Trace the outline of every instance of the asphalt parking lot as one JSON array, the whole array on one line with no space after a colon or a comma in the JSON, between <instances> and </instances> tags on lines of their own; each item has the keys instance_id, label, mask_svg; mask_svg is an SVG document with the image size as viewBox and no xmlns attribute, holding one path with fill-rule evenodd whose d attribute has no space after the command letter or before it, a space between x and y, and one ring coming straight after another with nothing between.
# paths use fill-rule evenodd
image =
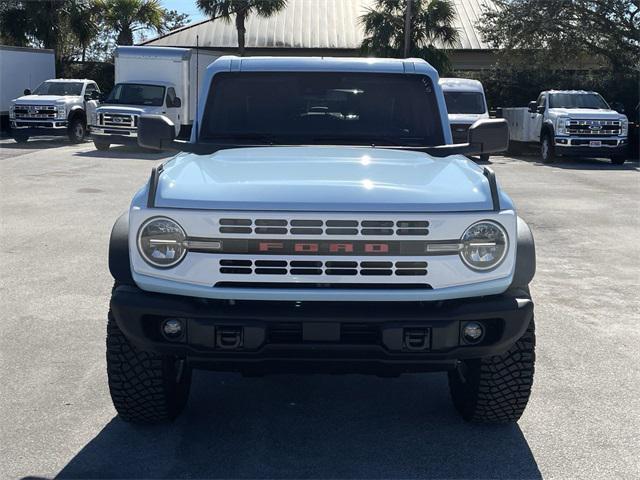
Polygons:
<instances>
[{"instance_id":1,"label":"asphalt parking lot","mask_svg":"<svg viewBox=\"0 0 640 480\"><path fill-rule=\"evenodd\" d=\"M162 156L122 147L98 153L91 142L72 146L65 140L33 140L23 145L0 139L0 372L0 477L5 478L420 478L510 478L638 478L640 434L640 252L640 176L637 162L618 167L601 160L569 160L546 166L533 157L495 157L492 162L499 179L533 229L537 244L538 272L533 285L538 333L537 372L531 403L518 425L501 427L472 426L460 420L451 406L444 374L408 375L393 380L362 376L270 376L253 380L230 374L196 372L187 411L172 425L136 428L117 418L108 394L104 353L106 315L112 282L107 266L108 236L113 223Z\"/></svg>"}]
</instances>

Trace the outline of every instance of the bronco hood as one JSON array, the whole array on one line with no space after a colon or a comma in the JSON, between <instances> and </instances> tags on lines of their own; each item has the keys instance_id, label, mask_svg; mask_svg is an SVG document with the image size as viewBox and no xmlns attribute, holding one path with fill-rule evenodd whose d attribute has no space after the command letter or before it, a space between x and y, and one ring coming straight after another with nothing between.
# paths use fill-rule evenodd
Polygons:
<instances>
[{"instance_id":1,"label":"bronco hood","mask_svg":"<svg viewBox=\"0 0 640 480\"><path fill-rule=\"evenodd\" d=\"M438 158L417 152L375 148L333 147L266 147L222 150L210 155L180 154L166 164L159 179L155 201L156 207L234 210L327 211L416 211L423 212L492 210L492 200L489 183L480 166L460 155Z\"/></svg>"}]
</instances>

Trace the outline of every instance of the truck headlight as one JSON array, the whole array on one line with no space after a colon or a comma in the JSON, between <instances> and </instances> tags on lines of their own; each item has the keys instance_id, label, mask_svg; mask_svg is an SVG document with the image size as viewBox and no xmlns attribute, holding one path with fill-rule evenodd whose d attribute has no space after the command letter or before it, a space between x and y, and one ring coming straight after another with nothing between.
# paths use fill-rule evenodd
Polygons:
<instances>
[{"instance_id":1,"label":"truck headlight","mask_svg":"<svg viewBox=\"0 0 640 480\"><path fill-rule=\"evenodd\" d=\"M624 117L620 119L620 131L619 136L626 137L628 136L628 118Z\"/></svg>"},{"instance_id":2,"label":"truck headlight","mask_svg":"<svg viewBox=\"0 0 640 480\"><path fill-rule=\"evenodd\" d=\"M139 229L137 243L139 251L145 261L156 268L167 268L175 266L183 259L187 252L185 243L186 235L184 231L180 225L171 219L164 217L156 217L146 221Z\"/></svg>"},{"instance_id":3,"label":"truck headlight","mask_svg":"<svg viewBox=\"0 0 640 480\"><path fill-rule=\"evenodd\" d=\"M90 125L97 125L97 116L96 112L92 112L90 118Z\"/></svg>"},{"instance_id":4,"label":"truck headlight","mask_svg":"<svg viewBox=\"0 0 640 480\"><path fill-rule=\"evenodd\" d=\"M502 226L495 222L486 220L471 225L464 233L461 239L462 247L460 255L464 263L473 270L480 271L484 271L492 269L496 267L504 260L508 247L508 237Z\"/></svg>"},{"instance_id":5,"label":"truck headlight","mask_svg":"<svg viewBox=\"0 0 640 480\"><path fill-rule=\"evenodd\" d=\"M11 119L15 119L15 105L11 104L9 110L9 118Z\"/></svg>"},{"instance_id":6,"label":"truck headlight","mask_svg":"<svg viewBox=\"0 0 640 480\"><path fill-rule=\"evenodd\" d=\"M570 119L569 117L559 117L557 120L556 131L556 135L568 135L568 126Z\"/></svg>"},{"instance_id":7,"label":"truck headlight","mask_svg":"<svg viewBox=\"0 0 640 480\"><path fill-rule=\"evenodd\" d=\"M62 119L66 118L66 110L65 106L56 106L56 118L58 119Z\"/></svg>"}]
</instances>

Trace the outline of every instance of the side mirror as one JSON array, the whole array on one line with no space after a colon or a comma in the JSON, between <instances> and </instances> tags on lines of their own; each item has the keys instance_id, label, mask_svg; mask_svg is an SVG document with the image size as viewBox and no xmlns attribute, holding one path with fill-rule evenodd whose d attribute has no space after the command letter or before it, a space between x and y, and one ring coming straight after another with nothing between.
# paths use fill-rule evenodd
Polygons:
<instances>
[{"instance_id":1,"label":"side mirror","mask_svg":"<svg viewBox=\"0 0 640 480\"><path fill-rule=\"evenodd\" d=\"M537 109L537 113L542 114L545 112L545 107L543 106L539 106Z\"/></svg>"},{"instance_id":2,"label":"side mirror","mask_svg":"<svg viewBox=\"0 0 640 480\"><path fill-rule=\"evenodd\" d=\"M84 96L84 100L87 101L93 100L92 99L92 95L90 94L85 94Z\"/></svg>"},{"instance_id":3,"label":"side mirror","mask_svg":"<svg viewBox=\"0 0 640 480\"><path fill-rule=\"evenodd\" d=\"M26 88L25 90L24 88L23 94L26 96L33 94L32 93L30 89Z\"/></svg>"},{"instance_id":4,"label":"side mirror","mask_svg":"<svg viewBox=\"0 0 640 480\"><path fill-rule=\"evenodd\" d=\"M91 94L91 99L94 100L100 100L102 95L101 94L101 93L96 90L93 90Z\"/></svg>"},{"instance_id":5,"label":"side mirror","mask_svg":"<svg viewBox=\"0 0 640 480\"><path fill-rule=\"evenodd\" d=\"M531 101L528 105L528 111L531 113L537 113L537 102L535 101Z\"/></svg>"},{"instance_id":6,"label":"side mirror","mask_svg":"<svg viewBox=\"0 0 640 480\"><path fill-rule=\"evenodd\" d=\"M175 139L175 127L173 122L165 116L161 115L143 115L139 117L138 126L138 144L142 147L157 150L172 149L176 148L172 144Z\"/></svg>"},{"instance_id":7,"label":"side mirror","mask_svg":"<svg viewBox=\"0 0 640 480\"><path fill-rule=\"evenodd\" d=\"M177 108L181 107L181 99L178 97L174 98L173 107Z\"/></svg>"},{"instance_id":8,"label":"side mirror","mask_svg":"<svg viewBox=\"0 0 640 480\"><path fill-rule=\"evenodd\" d=\"M499 153L507 151L509 144L509 131L508 124L506 119L479 119L468 129L468 142L471 146L473 150L480 154L491 153Z\"/></svg>"}]
</instances>

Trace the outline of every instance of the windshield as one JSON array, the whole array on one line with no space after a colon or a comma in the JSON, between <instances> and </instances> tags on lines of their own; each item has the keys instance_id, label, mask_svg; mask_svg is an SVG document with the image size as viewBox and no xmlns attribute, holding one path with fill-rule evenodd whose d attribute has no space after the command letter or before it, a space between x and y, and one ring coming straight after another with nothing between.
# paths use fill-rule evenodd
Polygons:
<instances>
[{"instance_id":1,"label":"windshield","mask_svg":"<svg viewBox=\"0 0 640 480\"><path fill-rule=\"evenodd\" d=\"M242 72L216 74L204 113L201 135L202 140L219 140L290 144L359 144L396 145L438 145L444 143L439 112L432 85L429 77L418 75L356 73L293 72Z\"/></svg>"},{"instance_id":2,"label":"windshield","mask_svg":"<svg viewBox=\"0 0 640 480\"><path fill-rule=\"evenodd\" d=\"M46 95L65 96L80 95L83 87L83 83L77 82L43 82L31 93L34 95Z\"/></svg>"},{"instance_id":3,"label":"windshield","mask_svg":"<svg viewBox=\"0 0 640 480\"><path fill-rule=\"evenodd\" d=\"M111 92L105 103L116 104L136 105L155 106L163 106L165 87L161 86L140 84L117 84Z\"/></svg>"},{"instance_id":4,"label":"windshield","mask_svg":"<svg viewBox=\"0 0 640 480\"><path fill-rule=\"evenodd\" d=\"M596 109L609 109L609 105L606 102L599 94L593 93L551 93L549 99L549 108L573 108Z\"/></svg>"},{"instance_id":5,"label":"windshield","mask_svg":"<svg viewBox=\"0 0 640 480\"><path fill-rule=\"evenodd\" d=\"M482 114L486 112L484 97L482 93L478 92L447 91L449 92L444 92L445 100L449 114Z\"/></svg>"}]
</instances>

